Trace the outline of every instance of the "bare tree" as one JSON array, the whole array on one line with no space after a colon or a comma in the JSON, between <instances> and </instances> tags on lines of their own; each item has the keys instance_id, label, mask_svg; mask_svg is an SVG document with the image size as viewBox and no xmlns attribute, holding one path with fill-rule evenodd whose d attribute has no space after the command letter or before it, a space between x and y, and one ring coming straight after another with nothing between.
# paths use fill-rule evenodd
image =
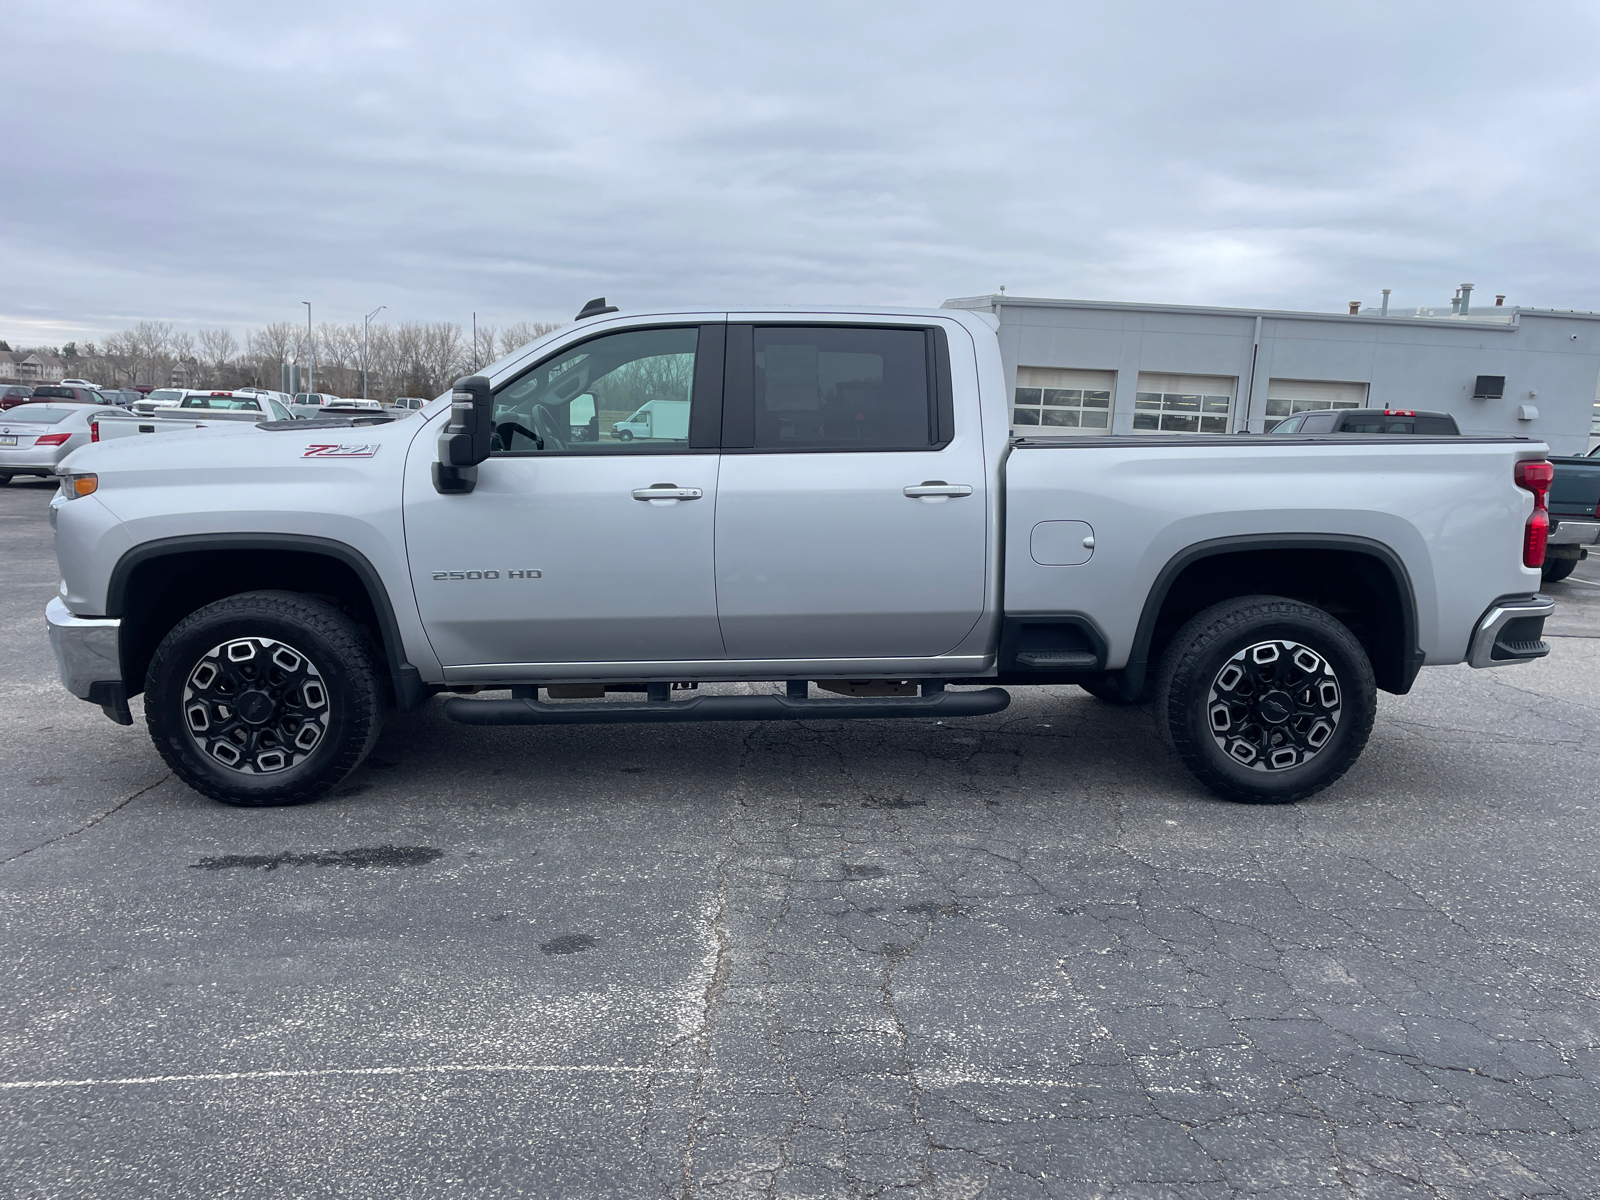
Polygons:
<instances>
[{"instance_id":1,"label":"bare tree","mask_svg":"<svg viewBox=\"0 0 1600 1200\"><path fill-rule=\"evenodd\" d=\"M496 353L497 339L497 331L495 326L480 323L475 330L476 340L472 347L473 368L478 369L496 361L501 355Z\"/></svg>"},{"instance_id":2,"label":"bare tree","mask_svg":"<svg viewBox=\"0 0 1600 1200\"><path fill-rule=\"evenodd\" d=\"M493 357L503 357L560 328L559 324L521 321L507 326L499 332L498 354Z\"/></svg>"},{"instance_id":3,"label":"bare tree","mask_svg":"<svg viewBox=\"0 0 1600 1200\"><path fill-rule=\"evenodd\" d=\"M214 382L219 381L222 373L239 353L239 346L231 330L224 328L199 330L198 336L199 356L212 373Z\"/></svg>"}]
</instances>

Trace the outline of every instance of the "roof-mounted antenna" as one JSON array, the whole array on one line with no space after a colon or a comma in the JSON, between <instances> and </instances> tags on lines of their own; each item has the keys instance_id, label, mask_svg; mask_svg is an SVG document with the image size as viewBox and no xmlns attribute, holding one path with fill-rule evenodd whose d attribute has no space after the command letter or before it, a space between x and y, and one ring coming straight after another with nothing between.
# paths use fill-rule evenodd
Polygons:
<instances>
[{"instance_id":1,"label":"roof-mounted antenna","mask_svg":"<svg viewBox=\"0 0 1600 1200\"><path fill-rule=\"evenodd\" d=\"M580 311L574 320L581 320L591 317L619 311L618 307L608 305L604 296L589 300Z\"/></svg>"}]
</instances>

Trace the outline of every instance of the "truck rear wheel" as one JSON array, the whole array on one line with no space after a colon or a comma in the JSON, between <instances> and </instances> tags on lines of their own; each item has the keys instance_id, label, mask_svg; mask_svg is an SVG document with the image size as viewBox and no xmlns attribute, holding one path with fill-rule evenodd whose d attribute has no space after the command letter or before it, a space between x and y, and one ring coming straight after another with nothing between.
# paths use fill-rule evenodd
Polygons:
<instances>
[{"instance_id":1,"label":"truck rear wheel","mask_svg":"<svg viewBox=\"0 0 1600 1200\"><path fill-rule=\"evenodd\" d=\"M166 636L154 654L145 683L147 724L154 743L172 770L194 789L220 802L240 806L292 805L317 799L344 779L366 758L381 728L382 694L371 651L357 624L328 603L288 592L251 592L213 602L184 619Z\"/></svg>"},{"instance_id":2,"label":"truck rear wheel","mask_svg":"<svg viewBox=\"0 0 1600 1200\"><path fill-rule=\"evenodd\" d=\"M1360 756L1370 733L1377 707L1373 670L1363 647L1341 622L1311 605L1281 597L1251 596L1221 602L1196 615L1177 632L1162 658L1154 688L1153 709L1166 737L1190 772L1209 789L1227 799L1252 803L1288 803L1308 797L1336 782Z\"/></svg>"}]
</instances>

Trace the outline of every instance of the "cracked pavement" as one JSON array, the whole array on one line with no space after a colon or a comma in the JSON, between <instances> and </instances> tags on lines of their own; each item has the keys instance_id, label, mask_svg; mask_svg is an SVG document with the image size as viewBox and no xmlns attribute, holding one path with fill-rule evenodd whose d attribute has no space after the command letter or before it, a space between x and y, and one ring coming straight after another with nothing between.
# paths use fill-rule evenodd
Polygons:
<instances>
[{"instance_id":1,"label":"cracked pavement","mask_svg":"<svg viewBox=\"0 0 1600 1200\"><path fill-rule=\"evenodd\" d=\"M392 719L370 763L321 805L242 811L206 802L169 777L141 728L119 729L57 686L41 615L56 580L45 515L49 487L17 483L0 490L7 668L0 678L0 884L6 951L0 962L0 1195L110 1196L1147 1197L1516 1197L1600 1195L1600 825L1596 812L1600 568L1557 586L1556 653L1526 669L1428 669L1409 697L1382 696L1372 745L1343 782L1310 802L1275 809L1229 805L1201 792L1156 740L1147 711L1106 707L1074 688L1017 689L1007 712L976 720L483 730L452 726L432 711Z\"/></svg>"}]
</instances>

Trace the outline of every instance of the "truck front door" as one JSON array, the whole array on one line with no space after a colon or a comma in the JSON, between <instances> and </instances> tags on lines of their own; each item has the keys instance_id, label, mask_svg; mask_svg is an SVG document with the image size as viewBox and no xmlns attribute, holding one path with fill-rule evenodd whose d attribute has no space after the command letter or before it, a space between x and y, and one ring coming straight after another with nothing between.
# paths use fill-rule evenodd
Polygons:
<instances>
[{"instance_id":1,"label":"truck front door","mask_svg":"<svg viewBox=\"0 0 1600 1200\"><path fill-rule=\"evenodd\" d=\"M406 471L406 540L417 601L432 646L445 666L698 660L724 658L716 614L713 559L718 462L717 449L724 325L628 328L571 345L497 387L494 446L470 495L441 495L433 488L436 430L414 443ZM676 437L610 437L612 426L657 397L675 400L695 409L690 425ZM606 430L607 436L578 441L573 429Z\"/></svg>"},{"instance_id":2,"label":"truck front door","mask_svg":"<svg viewBox=\"0 0 1600 1200\"><path fill-rule=\"evenodd\" d=\"M984 611L986 579L986 475L979 429L953 429L952 383L946 339L938 329L906 324L730 324L716 536L716 582L722 636L730 657L755 659L924 657L950 652L969 634Z\"/></svg>"}]
</instances>

